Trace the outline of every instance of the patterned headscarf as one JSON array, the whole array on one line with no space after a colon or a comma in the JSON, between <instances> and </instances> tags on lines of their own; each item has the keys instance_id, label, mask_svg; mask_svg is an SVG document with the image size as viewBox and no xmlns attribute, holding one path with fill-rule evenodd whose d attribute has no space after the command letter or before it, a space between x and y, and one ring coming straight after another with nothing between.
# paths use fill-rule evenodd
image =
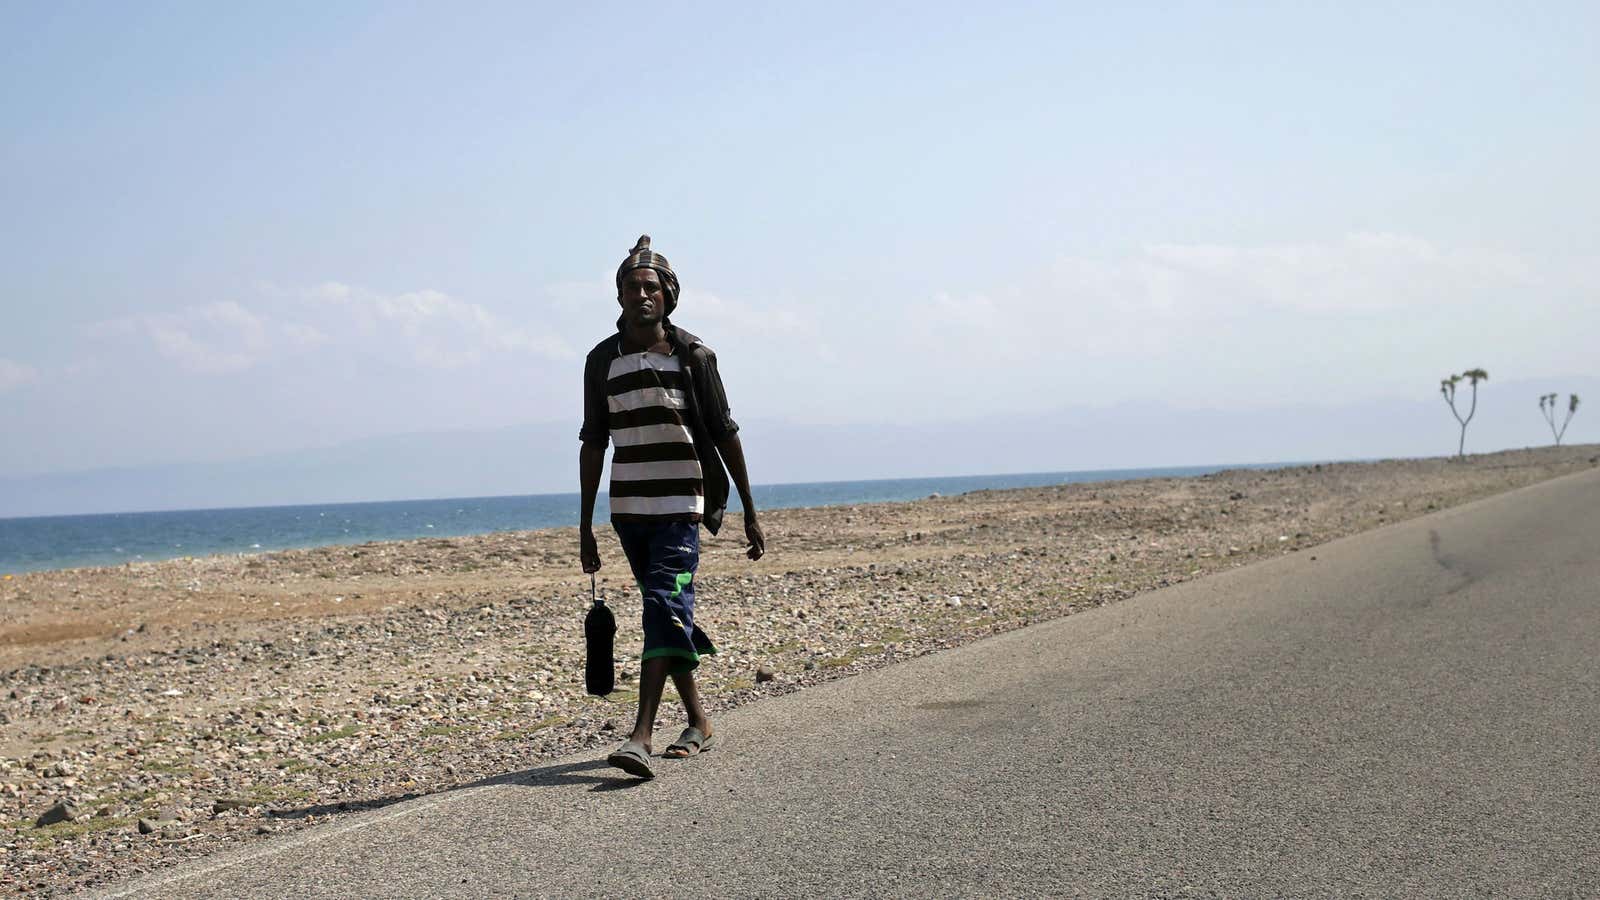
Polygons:
<instances>
[{"instance_id":1,"label":"patterned headscarf","mask_svg":"<svg viewBox=\"0 0 1600 900\"><path fill-rule=\"evenodd\" d=\"M651 240L649 235L642 235L628 256L617 270L616 281L619 291L627 273L636 268L649 268L655 270L661 280L666 300L665 315L670 315L676 307L680 288L678 279L665 256L650 249Z\"/></svg>"}]
</instances>

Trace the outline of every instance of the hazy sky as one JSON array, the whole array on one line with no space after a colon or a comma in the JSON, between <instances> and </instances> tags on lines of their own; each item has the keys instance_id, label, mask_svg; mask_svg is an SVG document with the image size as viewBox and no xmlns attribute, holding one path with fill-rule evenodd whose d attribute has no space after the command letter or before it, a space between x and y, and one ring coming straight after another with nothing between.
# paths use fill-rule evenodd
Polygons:
<instances>
[{"instance_id":1,"label":"hazy sky","mask_svg":"<svg viewBox=\"0 0 1600 900\"><path fill-rule=\"evenodd\" d=\"M111 4L0 4L0 473L10 475L157 462L225 459L390 433L570 421L576 444L582 354L613 327L613 269L642 231L676 264L685 290L676 320L718 348L736 417L804 423L944 422L979 416L1147 401L1230 410L1435 393L1441 376L1480 365L1498 379L1600 374L1600 63L1600 5L1302 5L1217 11L1212 4L855 4L718 5L531 4Z\"/></svg>"}]
</instances>

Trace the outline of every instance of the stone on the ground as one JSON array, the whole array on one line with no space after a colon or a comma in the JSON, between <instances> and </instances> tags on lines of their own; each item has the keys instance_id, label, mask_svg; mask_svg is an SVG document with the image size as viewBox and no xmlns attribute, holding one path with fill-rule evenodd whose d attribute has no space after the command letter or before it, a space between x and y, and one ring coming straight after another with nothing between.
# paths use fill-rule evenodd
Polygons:
<instances>
[{"instance_id":1,"label":"stone on the ground","mask_svg":"<svg viewBox=\"0 0 1600 900\"><path fill-rule=\"evenodd\" d=\"M39 816L36 822L36 827L41 827L75 819L82 813L75 804L65 800L60 800Z\"/></svg>"},{"instance_id":2,"label":"stone on the ground","mask_svg":"<svg viewBox=\"0 0 1600 900\"><path fill-rule=\"evenodd\" d=\"M776 676L775 670L769 665L762 665L757 668L755 675L755 679L757 683L772 682Z\"/></svg>"}]
</instances>

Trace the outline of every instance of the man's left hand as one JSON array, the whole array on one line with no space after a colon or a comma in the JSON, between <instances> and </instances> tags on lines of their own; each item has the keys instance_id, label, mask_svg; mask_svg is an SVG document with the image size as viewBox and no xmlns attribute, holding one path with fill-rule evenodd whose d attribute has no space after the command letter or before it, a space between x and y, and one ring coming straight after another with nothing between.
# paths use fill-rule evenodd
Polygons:
<instances>
[{"instance_id":1,"label":"man's left hand","mask_svg":"<svg viewBox=\"0 0 1600 900\"><path fill-rule=\"evenodd\" d=\"M747 550L747 557L752 561L759 560L765 553L765 540L764 533L754 516L745 516L745 534L750 545Z\"/></svg>"}]
</instances>

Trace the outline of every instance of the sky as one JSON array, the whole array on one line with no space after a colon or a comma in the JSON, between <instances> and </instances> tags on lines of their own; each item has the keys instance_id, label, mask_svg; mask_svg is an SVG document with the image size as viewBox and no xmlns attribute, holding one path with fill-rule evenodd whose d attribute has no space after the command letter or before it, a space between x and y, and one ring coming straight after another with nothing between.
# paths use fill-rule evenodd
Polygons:
<instances>
[{"instance_id":1,"label":"sky","mask_svg":"<svg viewBox=\"0 0 1600 900\"><path fill-rule=\"evenodd\" d=\"M614 327L614 269L642 232L674 263L685 289L675 320L716 348L736 417L805 434L804 426L923 426L1144 405L1217 415L1218 429L1253 411L1437 397L1439 378L1477 366L1499 381L1600 376L1600 55L1592 52L1600 5L1566 4L1023 4L607 4L20 4L0 1L0 474L10 478L103 468L226 461L404 434L570 423L575 456L583 354ZM1001 446L970 470L1013 471Z\"/></svg>"}]
</instances>

